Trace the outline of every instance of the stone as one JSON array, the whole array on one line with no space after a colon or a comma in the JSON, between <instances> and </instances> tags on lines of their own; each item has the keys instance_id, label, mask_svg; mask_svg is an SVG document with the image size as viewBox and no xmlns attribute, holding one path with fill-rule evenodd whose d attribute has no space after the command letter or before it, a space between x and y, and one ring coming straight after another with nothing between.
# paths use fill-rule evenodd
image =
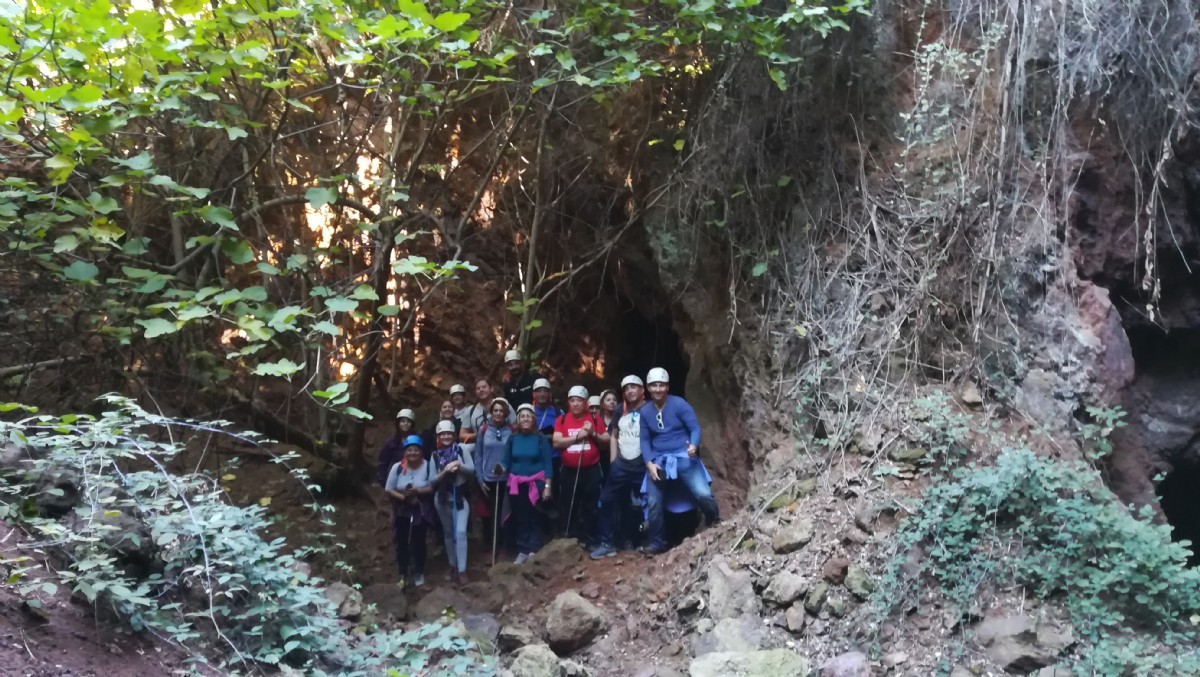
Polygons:
<instances>
[{"instance_id":1,"label":"stone","mask_svg":"<svg viewBox=\"0 0 1200 677\"><path fill-rule=\"evenodd\" d=\"M693 657L715 652L738 652L753 651L762 647L764 640L764 629L756 616L747 616L737 619L721 619L711 631L698 635L693 640L691 645Z\"/></svg>"},{"instance_id":2,"label":"stone","mask_svg":"<svg viewBox=\"0 0 1200 677\"><path fill-rule=\"evenodd\" d=\"M776 496L767 504L766 509L767 512L772 512L780 510L788 506L794 500L789 492L785 492Z\"/></svg>"},{"instance_id":3,"label":"stone","mask_svg":"<svg viewBox=\"0 0 1200 677\"><path fill-rule=\"evenodd\" d=\"M856 527L846 530L842 535L842 541L847 544L862 545L868 542L870 538L869 534Z\"/></svg>"},{"instance_id":4,"label":"stone","mask_svg":"<svg viewBox=\"0 0 1200 677\"><path fill-rule=\"evenodd\" d=\"M983 399L978 386L973 382L968 381L961 389L959 393L959 398L962 403L971 407L977 407L983 404Z\"/></svg>"},{"instance_id":5,"label":"stone","mask_svg":"<svg viewBox=\"0 0 1200 677\"><path fill-rule=\"evenodd\" d=\"M779 529L772 538L772 548L778 554L788 554L799 550L812 540L814 534L812 522L806 519L799 519L794 522Z\"/></svg>"},{"instance_id":6,"label":"stone","mask_svg":"<svg viewBox=\"0 0 1200 677\"><path fill-rule=\"evenodd\" d=\"M847 600L841 595L835 594L831 594L826 601L826 608L832 617L841 618L845 616L848 610Z\"/></svg>"},{"instance_id":7,"label":"stone","mask_svg":"<svg viewBox=\"0 0 1200 677\"><path fill-rule=\"evenodd\" d=\"M928 455L929 451L923 447L913 446L911 447L896 447L889 453L889 457L894 461L906 463L915 463L924 458Z\"/></svg>"},{"instance_id":8,"label":"stone","mask_svg":"<svg viewBox=\"0 0 1200 677\"><path fill-rule=\"evenodd\" d=\"M804 608L810 613L814 615L818 614L821 610L824 604L829 588L828 584L824 582L819 582L809 590L807 595L804 600Z\"/></svg>"},{"instance_id":9,"label":"stone","mask_svg":"<svg viewBox=\"0 0 1200 677\"><path fill-rule=\"evenodd\" d=\"M334 582L326 586L325 593L326 597L335 608L339 618L350 620L357 620L363 613L363 597L359 591L344 583Z\"/></svg>"},{"instance_id":10,"label":"stone","mask_svg":"<svg viewBox=\"0 0 1200 677\"><path fill-rule=\"evenodd\" d=\"M868 658L864 653L857 651L849 651L831 658L821 665L818 671L819 677L871 677L871 670Z\"/></svg>"},{"instance_id":11,"label":"stone","mask_svg":"<svg viewBox=\"0 0 1200 677\"><path fill-rule=\"evenodd\" d=\"M790 572L784 571L774 575L762 596L766 601L781 606L790 604L805 593L808 588L807 582L800 575Z\"/></svg>"},{"instance_id":12,"label":"stone","mask_svg":"<svg viewBox=\"0 0 1200 677\"><path fill-rule=\"evenodd\" d=\"M723 558L717 557L709 563L707 583L709 614L714 619L735 618L744 614L757 614L762 606L754 590L752 575L748 570L733 570Z\"/></svg>"},{"instance_id":13,"label":"stone","mask_svg":"<svg viewBox=\"0 0 1200 677\"><path fill-rule=\"evenodd\" d=\"M801 480L797 483L794 490L797 498L802 498L811 494L817 489L818 485L817 477L810 477Z\"/></svg>"},{"instance_id":14,"label":"stone","mask_svg":"<svg viewBox=\"0 0 1200 677\"><path fill-rule=\"evenodd\" d=\"M373 604L383 618L390 618L395 621L402 621L407 620L409 613L408 599L404 592L397 585L389 583L377 583L365 587L362 592L364 603Z\"/></svg>"},{"instance_id":15,"label":"stone","mask_svg":"<svg viewBox=\"0 0 1200 677\"><path fill-rule=\"evenodd\" d=\"M532 631L522 626L516 625L507 625L500 628L497 637L497 648L502 652L511 652L523 647L537 643L537 639Z\"/></svg>"},{"instance_id":16,"label":"stone","mask_svg":"<svg viewBox=\"0 0 1200 677\"><path fill-rule=\"evenodd\" d=\"M632 677L687 677L682 673L669 667L655 666L648 666L640 669L632 674Z\"/></svg>"},{"instance_id":17,"label":"stone","mask_svg":"<svg viewBox=\"0 0 1200 677\"><path fill-rule=\"evenodd\" d=\"M460 619L464 629L464 634L477 642L496 646L501 626L495 616L489 613L463 614Z\"/></svg>"},{"instance_id":18,"label":"stone","mask_svg":"<svg viewBox=\"0 0 1200 677\"><path fill-rule=\"evenodd\" d=\"M521 567L524 576L534 582L547 580L565 571L570 570L583 561L586 553L580 548L577 539L555 539L550 542L526 561Z\"/></svg>"},{"instance_id":19,"label":"stone","mask_svg":"<svg viewBox=\"0 0 1200 677\"><path fill-rule=\"evenodd\" d=\"M561 655L567 655L587 645L603 632L607 625L607 619L601 610L574 591L565 591L557 596L549 606L546 621L546 637L551 648Z\"/></svg>"},{"instance_id":20,"label":"stone","mask_svg":"<svg viewBox=\"0 0 1200 677\"><path fill-rule=\"evenodd\" d=\"M807 620L807 614L802 603L795 603L785 613L785 625L788 631L794 633L800 633L805 627Z\"/></svg>"},{"instance_id":21,"label":"stone","mask_svg":"<svg viewBox=\"0 0 1200 677\"><path fill-rule=\"evenodd\" d=\"M517 652L510 669L514 677L560 677L559 657L545 644L533 644L522 648Z\"/></svg>"},{"instance_id":22,"label":"stone","mask_svg":"<svg viewBox=\"0 0 1200 677\"><path fill-rule=\"evenodd\" d=\"M48 468L39 475L35 484L35 495L34 502L40 513L47 517L58 518L64 516L75 507L79 500L82 477L80 472L72 468L59 466Z\"/></svg>"},{"instance_id":23,"label":"stone","mask_svg":"<svg viewBox=\"0 0 1200 677\"><path fill-rule=\"evenodd\" d=\"M457 614L467 613L475 608L469 598L461 592L450 588L437 587L431 590L417 602L413 611L414 618L418 620L435 620L441 617L448 609Z\"/></svg>"},{"instance_id":24,"label":"stone","mask_svg":"<svg viewBox=\"0 0 1200 677\"><path fill-rule=\"evenodd\" d=\"M1076 643L1070 626L1060 625L1048 620L1036 621L1025 613L1006 616L997 616L986 618L975 627L975 636L990 658L1009 672L1024 674L1052 665L1066 651Z\"/></svg>"},{"instance_id":25,"label":"stone","mask_svg":"<svg viewBox=\"0 0 1200 677\"><path fill-rule=\"evenodd\" d=\"M875 584L868 574L862 568L855 565L850 565L847 570L844 582L846 589L859 599L864 600L868 598L875 588Z\"/></svg>"},{"instance_id":26,"label":"stone","mask_svg":"<svg viewBox=\"0 0 1200 677\"><path fill-rule=\"evenodd\" d=\"M883 658L883 663L889 667L894 668L908 661L909 657L907 653L902 651L896 651L886 654Z\"/></svg>"},{"instance_id":27,"label":"stone","mask_svg":"<svg viewBox=\"0 0 1200 677\"><path fill-rule=\"evenodd\" d=\"M592 673L587 667L575 661L567 659L563 659L559 661L560 677L591 677Z\"/></svg>"},{"instance_id":28,"label":"stone","mask_svg":"<svg viewBox=\"0 0 1200 677\"><path fill-rule=\"evenodd\" d=\"M681 615L686 615L699 611L702 605L702 600L697 594L691 594L684 597L677 602L675 608L676 612Z\"/></svg>"},{"instance_id":29,"label":"stone","mask_svg":"<svg viewBox=\"0 0 1200 677\"><path fill-rule=\"evenodd\" d=\"M825 580L834 585L840 585L844 582L847 571L851 563L849 560L843 557L833 557L828 560L823 567L822 576Z\"/></svg>"},{"instance_id":30,"label":"stone","mask_svg":"<svg viewBox=\"0 0 1200 677\"><path fill-rule=\"evenodd\" d=\"M808 661L794 652L784 649L774 649L749 652L721 652L711 653L695 658L689 666L689 677L808 677L810 670Z\"/></svg>"},{"instance_id":31,"label":"stone","mask_svg":"<svg viewBox=\"0 0 1200 677\"><path fill-rule=\"evenodd\" d=\"M1065 668L1045 667L1038 671L1035 677L1073 677L1074 673L1072 670Z\"/></svg>"}]
</instances>

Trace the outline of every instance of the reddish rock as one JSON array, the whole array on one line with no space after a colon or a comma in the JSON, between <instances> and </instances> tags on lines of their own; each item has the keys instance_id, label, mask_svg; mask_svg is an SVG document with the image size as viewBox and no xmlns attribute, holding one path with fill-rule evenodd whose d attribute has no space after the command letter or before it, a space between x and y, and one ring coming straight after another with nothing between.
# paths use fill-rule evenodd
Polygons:
<instances>
[{"instance_id":1,"label":"reddish rock","mask_svg":"<svg viewBox=\"0 0 1200 677\"><path fill-rule=\"evenodd\" d=\"M830 583L836 585L840 585L844 582L850 563L848 559L841 557L833 557L826 562L823 569L823 578Z\"/></svg>"}]
</instances>

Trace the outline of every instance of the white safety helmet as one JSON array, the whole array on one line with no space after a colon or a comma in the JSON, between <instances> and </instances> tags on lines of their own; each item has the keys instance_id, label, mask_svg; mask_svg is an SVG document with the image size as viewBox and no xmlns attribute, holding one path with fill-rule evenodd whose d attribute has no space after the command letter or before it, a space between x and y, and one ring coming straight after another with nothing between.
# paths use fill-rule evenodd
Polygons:
<instances>
[{"instance_id":1,"label":"white safety helmet","mask_svg":"<svg viewBox=\"0 0 1200 677\"><path fill-rule=\"evenodd\" d=\"M449 391L451 395L458 394L466 394L466 387L460 384L456 384L451 387Z\"/></svg>"},{"instance_id":2,"label":"white safety helmet","mask_svg":"<svg viewBox=\"0 0 1200 677\"><path fill-rule=\"evenodd\" d=\"M520 350L510 350L505 353L504 360L505 364L515 361L522 361L522 356Z\"/></svg>"},{"instance_id":3,"label":"white safety helmet","mask_svg":"<svg viewBox=\"0 0 1200 677\"><path fill-rule=\"evenodd\" d=\"M588 404L589 408L592 407L599 407L601 403L601 398L597 395L593 395L588 398Z\"/></svg>"},{"instance_id":4,"label":"white safety helmet","mask_svg":"<svg viewBox=\"0 0 1200 677\"><path fill-rule=\"evenodd\" d=\"M453 421L447 420L439 421L435 429L437 435L440 435L444 433L455 433L455 426Z\"/></svg>"},{"instance_id":5,"label":"white safety helmet","mask_svg":"<svg viewBox=\"0 0 1200 677\"><path fill-rule=\"evenodd\" d=\"M663 383L669 383L669 376L667 371L662 368L652 368L648 373L645 380L646 384Z\"/></svg>"},{"instance_id":6,"label":"white safety helmet","mask_svg":"<svg viewBox=\"0 0 1200 677\"><path fill-rule=\"evenodd\" d=\"M589 395L588 390L584 386L578 385L570 388L568 395L568 399L572 398L576 398L588 399Z\"/></svg>"},{"instance_id":7,"label":"white safety helmet","mask_svg":"<svg viewBox=\"0 0 1200 677\"><path fill-rule=\"evenodd\" d=\"M407 419L411 421L415 422L415 414L413 410L408 408L400 410L396 415L396 420L403 419Z\"/></svg>"},{"instance_id":8,"label":"white safety helmet","mask_svg":"<svg viewBox=\"0 0 1200 677\"><path fill-rule=\"evenodd\" d=\"M512 409L511 405L507 399L502 397L497 397L490 402L488 407L489 411L498 403L503 403L508 411L511 411Z\"/></svg>"},{"instance_id":9,"label":"white safety helmet","mask_svg":"<svg viewBox=\"0 0 1200 677\"><path fill-rule=\"evenodd\" d=\"M645 386L641 378L635 375L628 375L622 379L621 384L622 389L629 385Z\"/></svg>"},{"instance_id":10,"label":"white safety helmet","mask_svg":"<svg viewBox=\"0 0 1200 677\"><path fill-rule=\"evenodd\" d=\"M520 405L517 409L517 413L527 411L531 414L536 415L536 411L533 405L528 403Z\"/></svg>"},{"instance_id":11,"label":"white safety helmet","mask_svg":"<svg viewBox=\"0 0 1200 677\"><path fill-rule=\"evenodd\" d=\"M533 390L544 389L551 389L551 384L546 378L540 378L536 379L533 385Z\"/></svg>"}]
</instances>

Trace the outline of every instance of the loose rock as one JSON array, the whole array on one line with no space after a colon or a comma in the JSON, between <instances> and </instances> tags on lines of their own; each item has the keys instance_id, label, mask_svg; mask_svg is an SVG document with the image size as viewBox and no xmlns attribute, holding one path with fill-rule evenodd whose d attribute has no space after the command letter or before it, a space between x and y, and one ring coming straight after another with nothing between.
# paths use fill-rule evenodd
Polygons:
<instances>
[{"instance_id":1,"label":"loose rock","mask_svg":"<svg viewBox=\"0 0 1200 677\"><path fill-rule=\"evenodd\" d=\"M476 614L464 614L460 619L466 635L478 642L493 645L497 645L500 625L495 616L489 613L478 613Z\"/></svg>"},{"instance_id":2,"label":"loose rock","mask_svg":"<svg viewBox=\"0 0 1200 677\"><path fill-rule=\"evenodd\" d=\"M794 573L785 571L777 574L773 577L763 594L763 600L779 605L788 605L805 593L808 587L804 578Z\"/></svg>"},{"instance_id":3,"label":"loose rock","mask_svg":"<svg viewBox=\"0 0 1200 677\"><path fill-rule=\"evenodd\" d=\"M748 616L737 619L721 619L711 631L696 636L692 642L692 656L698 656L715 652L740 652L753 651L761 648L764 640L764 631L756 616Z\"/></svg>"},{"instance_id":4,"label":"loose rock","mask_svg":"<svg viewBox=\"0 0 1200 677\"><path fill-rule=\"evenodd\" d=\"M806 677L811 673L808 661L791 651L780 649L749 652L721 652L705 654L693 660L689 667L689 677Z\"/></svg>"},{"instance_id":5,"label":"loose rock","mask_svg":"<svg viewBox=\"0 0 1200 677\"><path fill-rule=\"evenodd\" d=\"M1029 616L1021 614L1006 616L986 618L975 629L977 639L984 646L989 657L1009 672L1025 674L1055 663L1060 655L1075 644L1073 633L1069 626L1061 626L1049 621L1037 622Z\"/></svg>"},{"instance_id":6,"label":"loose rock","mask_svg":"<svg viewBox=\"0 0 1200 677\"><path fill-rule=\"evenodd\" d=\"M893 449L889 455L892 460L905 463L914 463L927 456L929 452L925 447L898 447Z\"/></svg>"},{"instance_id":7,"label":"loose rock","mask_svg":"<svg viewBox=\"0 0 1200 677\"><path fill-rule=\"evenodd\" d=\"M414 617L418 620L435 620L439 618L449 609L459 614L467 612L475 608L471 601L461 592L448 588L437 587L433 589L418 601L414 609Z\"/></svg>"},{"instance_id":8,"label":"loose rock","mask_svg":"<svg viewBox=\"0 0 1200 677\"><path fill-rule=\"evenodd\" d=\"M497 636L497 646L500 651L505 652L511 652L525 646L537 643L537 640L533 632L523 626L511 625L506 625L501 628Z\"/></svg>"},{"instance_id":9,"label":"loose rock","mask_svg":"<svg viewBox=\"0 0 1200 677\"><path fill-rule=\"evenodd\" d=\"M864 600L871 594L875 587L874 583L866 572L861 568L852 564L848 568L844 582L845 588L858 598Z\"/></svg>"},{"instance_id":10,"label":"loose rock","mask_svg":"<svg viewBox=\"0 0 1200 677\"><path fill-rule=\"evenodd\" d=\"M818 614L821 610L824 604L828 591L828 584L821 582L811 588L804 600L804 608L810 613L814 615Z\"/></svg>"},{"instance_id":11,"label":"loose rock","mask_svg":"<svg viewBox=\"0 0 1200 677\"><path fill-rule=\"evenodd\" d=\"M831 594L826 602L826 608L833 617L840 618L844 617L847 611L847 601L843 596L835 594Z\"/></svg>"},{"instance_id":12,"label":"loose rock","mask_svg":"<svg viewBox=\"0 0 1200 677\"><path fill-rule=\"evenodd\" d=\"M778 554L788 554L796 551L803 547L812 540L814 534L812 522L806 519L799 519L777 531L772 539L772 548Z\"/></svg>"},{"instance_id":13,"label":"loose rock","mask_svg":"<svg viewBox=\"0 0 1200 677\"><path fill-rule=\"evenodd\" d=\"M796 633L802 632L807 621L807 615L802 603L797 602L787 609L785 616L786 627L789 632Z\"/></svg>"},{"instance_id":14,"label":"loose rock","mask_svg":"<svg viewBox=\"0 0 1200 677\"><path fill-rule=\"evenodd\" d=\"M561 655L566 655L587 645L607 627L607 621L602 611L574 591L567 591L558 595L549 606L546 622L546 634L550 647Z\"/></svg>"},{"instance_id":15,"label":"loose rock","mask_svg":"<svg viewBox=\"0 0 1200 677\"><path fill-rule=\"evenodd\" d=\"M369 604L374 604L377 610L385 619L389 617L395 621L403 621L407 619L409 614L409 606L407 597L397 585L386 583L378 583L365 587L362 592L364 603Z\"/></svg>"},{"instance_id":16,"label":"loose rock","mask_svg":"<svg viewBox=\"0 0 1200 677\"><path fill-rule=\"evenodd\" d=\"M754 593L752 577L749 571L731 569L723 558L716 558L709 564L708 575L709 613L713 619L735 618L744 614L757 614L761 606L758 596Z\"/></svg>"},{"instance_id":17,"label":"loose rock","mask_svg":"<svg viewBox=\"0 0 1200 677\"><path fill-rule=\"evenodd\" d=\"M560 673L561 677L591 677L592 673L587 667L575 661L566 659L562 659L559 663Z\"/></svg>"},{"instance_id":18,"label":"loose rock","mask_svg":"<svg viewBox=\"0 0 1200 677\"><path fill-rule=\"evenodd\" d=\"M849 651L834 657L822 664L819 670L819 677L871 677L871 670L867 656L860 651Z\"/></svg>"},{"instance_id":19,"label":"loose rock","mask_svg":"<svg viewBox=\"0 0 1200 677\"><path fill-rule=\"evenodd\" d=\"M834 585L841 585L844 581L849 567L851 563L848 559L841 557L835 557L828 560L824 565L822 575L825 580Z\"/></svg>"},{"instance_id":20,"label":"loose rock","mask_svg":"<svg viewBox=\"0 0 1200 677\"><path fill-rule=\"evenodd\" d=\"M362 595L359 591L344 583L335 582L328 585L325 590L325 595L337 610L338 617L347 620L357 620L363 613L363 600Z\"/></svg>"},{"instance_id":21,"label":"loose rock","mask_svg":"<svg viewBox=\"0 0 1200 677\"><path fill-rule=\"evenodd\" d=\"M514 677L560 677L560 670L559 659L551 649L544 644L536 644L524 647L517 652L515 659L510 669Z\"/></svg>"}]
</instances>

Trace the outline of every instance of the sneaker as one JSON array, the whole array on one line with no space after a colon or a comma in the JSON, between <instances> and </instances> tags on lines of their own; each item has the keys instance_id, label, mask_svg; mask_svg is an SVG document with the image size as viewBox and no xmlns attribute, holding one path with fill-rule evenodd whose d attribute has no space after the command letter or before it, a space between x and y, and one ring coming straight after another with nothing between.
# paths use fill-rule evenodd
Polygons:
<instances>
[{"instance_id":1,"label":"sneaker","mask_svg":"<svg viewBox=\"0 0 1200 677\"><path fill-rule=\"evenodd\" d=\"M596 560L613 557L617 554L616 550L611 546L606 544L602 544L590 552L590 557L592 560Z\"/></svg>"},{"instance_id":2,"label":"sneaker","mask_svg":"<svg viewBox=\"0 0 1200 677\"><path fill-rule=\"evenodd\" d=\"M652 545L647 545L639 549L640 553L647 557L651 557L665 553L668 549L664 546Z\"/></svg>"},{"instance_id":3,"label":"sneaker","mask_svg":"<svg viewBox=\"0 0 1200 677\"><path fill-rule=\"evenodd\" d=\"M421 587L425 585L425 579L423 574L417 574L414 578L413 583L415 587Z\"/></svg>"},{"instance_id":4,"label":"sneaker","mask_svg":"<svg viewBox=\"0 0 1200 677\"><path fill-rule=\"evenodd\" d=\"M514 560L514 564L519 565L524 563L529 559L530 555L527 553L520 553Z\"/></svg>"}]
</instances>

